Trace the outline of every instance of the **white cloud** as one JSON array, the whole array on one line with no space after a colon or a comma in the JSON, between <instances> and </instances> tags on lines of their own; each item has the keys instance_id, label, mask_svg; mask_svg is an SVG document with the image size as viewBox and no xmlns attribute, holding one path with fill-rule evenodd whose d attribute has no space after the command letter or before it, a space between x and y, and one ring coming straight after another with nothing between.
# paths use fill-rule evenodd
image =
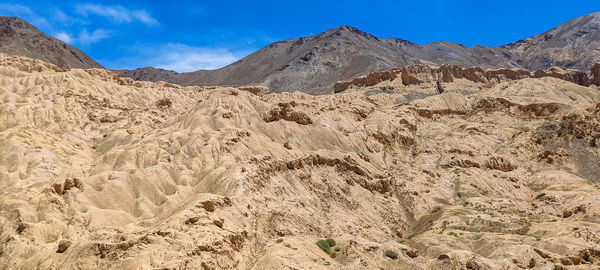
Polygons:
<instances>
[{"instance_id":1,"label":"white cloud","mask_svg":"<svg viewBox=\"0 0 600 270\"><path fill-rule=\"evenodd\" d=\"M82 5L77 5L75 8L78 13L84 16L95 15L109 18L117 23L130 23L136 21L138 21L148 25L155 25L159 22L151 16L146 10L131 10L126 8L122 6L110 6L94 4L84 4Z\"/></svg>"},{"instance_id":2,"label":"white cloud","mask_svg":"<svg viewBox=\"0 0 600 270\"><path fill-rule=\"evenodd\" d=\"M119 59L104 60L100 59L103 64L112 69L133 69L150 66L181 72L188 72L192 71L218 69L236 61L241 58L247 55L251 51L243 50L233 50L225 48L203 47L196 47L183 44L171 43L165 44L135 44L129 48L130 54Z\"/></svg>"},{"instance_id":3,"label":"white cloud","mask_svg":"<svg viewBox=\"0 0 600 270\"><path fill-rule=\"evenodd\" d=\"M70 44L73 40L73 39L70 35L65 32L60 32L54 35L54 37L58 39L64 41L62 42L68 43Z\"/></svg>"},{"instance_id":4,"label":"white cloud","mask_svg":"<svg viewBox=\"0 0 600 270\"><path fill-rule=\"evenodd\" d=\"M26 14L33 14L32 10L28 7L23 5L15 4L10 4L0 3L0 10L4 13Z\"/></svg>"},{"instance_id":5,"label":"white cloud","mask_svg":"<svg viewBox=\"0 0 600 270\"><path fill-rule=\"evenodd\" d=\"M194 47L181 44L167 44L162 50L163 53L154 59L151 59L151 62L155 63L156 67L165 69L174 70L178 72L187 72L205 69L218 69L236 61L246 54L232 52L226 49Z\"/></svg>"},{"instance_id":6,"label":"white cloud","mask_svg":"<svg viewBox=\"0 0 600 270\"><path fill-rule=\"evenodd\" d=\"M75 36L71 35L66 32L59 32L53 35L54 37L63 41L70 44L76 44L85 45L93 43L110 36L110 31L103 29L96 29L90 33L87 29L83 29Z\"/></svg>"},{"instance_id":7,"label":"white cloud","mask_svg":"<svg viewBox=\"0 0 600 270\"><path fill-rule=\"evenodd\" d=\"M152 18L150 14L145 10L139 10L132 12L132 17L144 23L149 25L153 25L158 24L158 21L156 19Z\"/></svg>"},{"instance_id":8,"label":"white cloud","mask_svg":"<svg viewBox=\"0 0 600 270\"><path fill-rule=\"evenodd\" d=\"M77 37L77 42L81 44L86 44L93 43L101 39L105 38L109 36L109 31L107 30L101 29L97 29L90 33L86 30L88 29L83 29L79 34L78 39Z\"/></svg>"}]
</instances>

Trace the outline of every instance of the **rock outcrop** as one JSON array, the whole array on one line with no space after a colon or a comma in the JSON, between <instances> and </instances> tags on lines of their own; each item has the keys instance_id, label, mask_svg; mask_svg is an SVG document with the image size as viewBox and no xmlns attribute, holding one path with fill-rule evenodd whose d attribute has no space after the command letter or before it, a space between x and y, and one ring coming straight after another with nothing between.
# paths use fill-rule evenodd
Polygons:
<instances>
[{"instance_id":1,"label":"rock outcrop","mask_svg":"<svg viewBox=\"0 0 600 270\"><path fill-rule=\"evenodd\" d=\"M600 86L600 63L596 63L591 67L590 83L596 85L596 86Z\"/></svg>"},{"instance_id":2,"label":"rock outcrop","mask_svg":"<svg viewBox=\"0 0 600 270\"><path fill-rule=\"evenodd\" d=\"M365 87L374 86L385 81L391 81L399 79L402 85L406 86L424 84L435 84L439 89L443 83L448 83L463 79L487 87L491 87L499 83L503 82L528 78L538 78L551 77L575 83L584 86L588 86L591 80L586 73L573 70L564 70L558 67L553 67L547 70L537 70L532 72L520 69L489 69L485 70L479 67L464 68L452 65L444 65L437 67L422 64L407 66L401 69L394 69L383 72L375 72L365 76L348 81L337 82L334 86L335 93L339 93L351 87ZM592 68L592 73L594 72L594 68Z\"/></svg>"}]
</instances>

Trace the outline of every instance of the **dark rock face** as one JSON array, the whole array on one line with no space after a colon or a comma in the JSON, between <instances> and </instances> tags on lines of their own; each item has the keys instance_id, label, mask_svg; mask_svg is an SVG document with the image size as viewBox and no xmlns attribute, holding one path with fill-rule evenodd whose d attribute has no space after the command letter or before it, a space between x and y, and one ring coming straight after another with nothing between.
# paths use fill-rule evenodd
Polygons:
<instances>
[{"instance_id":1,"label":"dark rock face","mask_svg":"<svg viewBox=\"0 0 600 270\"><path fill-rule=\"evenodd\" d=\"M51 37L43 33L27 22L17 17L4 17L0 16L0 52L12 55L17 55L40 59L46 62L54 64L63 69L70 68L101 68L103 67L93 60L81 51L57 39Z\"/></svg>"},{"instance_id":2,"label":"dark rock face","mask_svg":"<svg viewBox=\"0 0 600 270\"><path fill-rule=\"evenodd\" d=\"M600 61L600 11L570 20L544 33L500 47L519 57L516 61L523 67L530 70L539 69L546 69L556 66L569 69L586 70L593 64Z\"/></svg>"},{"instance_id":3,"label":"dark rock face","mask_svg":"<svg viewBox=\"0 0 600 270\"><path fill-rule=\"evenodd\" d=\"M143 68L139 68L134 70L111 70L120 76L124 77L128 77L137 80L150 81L154 82L159 81L172 82L176 81L180 76L180 74L174 71L151 67L147 67Z\"/></svg>"},{"instance_id":4,"label":"dark rock face","mask_svg":"<svg viewBox=\"0 0 600 270\"><path fill-rule=\"evenodd\" d=\"M591 70L590 83L595 85L600 86L600 63L596 63L592 66Z\"/></svg>"}]
</instances>

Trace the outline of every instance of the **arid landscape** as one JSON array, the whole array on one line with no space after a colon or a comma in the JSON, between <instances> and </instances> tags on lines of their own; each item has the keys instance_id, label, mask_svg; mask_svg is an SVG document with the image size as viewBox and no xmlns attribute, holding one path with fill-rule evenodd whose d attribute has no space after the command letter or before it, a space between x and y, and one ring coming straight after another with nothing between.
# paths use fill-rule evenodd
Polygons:
<instances>
[{"instance_id":1,"label":"arid landscape","mask_svg":"<svg viewBox=\"0 0 600 270\"><path fill-rule=\"evenodd\" d=\"M153 69L136 80L116 74L133 76L132 71L111 71L84 57L53 62L59 51L75 57L80 51L35 31L18 18L5 18L0 33L21 36L15 42L28 42L30 34L43 41L39 53L54 45L52 55L40 57L29 48L26 54L13 50L22 46L1 46L0 63L0 269L506 269L600 269L600 69L600 11L549 32L564 41L569 33L577 33L582 52L560 42L543 43L536 37L487 51L506 50L519 57L477 65L447 61L365 62L357 58L350 62L337 51L326 55L337 69L298 67L295 53L286 62L301 74L317 73L283 85L279 79L295 74L286 69L266 77L231 78L229 70L257 71L254 66L239 68L245 60L219 70L185 74ZM312 37L277 43L272 46L303 46L331 34L372 40L364 46L380 53L375 44L393 42L354 32L355 28L343 27ZM210 79L216 86L181 82L198 74L219 73ZM557 44L586 57L566 62L564 53L557 53ZM271 51L267 56L254 54L247 57L264 59L281 58ZM425 46L414 48L432 59ZM585 36L572 27L587 27ZM315 59L319 59L320 47L313 52Z\"/></svg>"}]
</instances>

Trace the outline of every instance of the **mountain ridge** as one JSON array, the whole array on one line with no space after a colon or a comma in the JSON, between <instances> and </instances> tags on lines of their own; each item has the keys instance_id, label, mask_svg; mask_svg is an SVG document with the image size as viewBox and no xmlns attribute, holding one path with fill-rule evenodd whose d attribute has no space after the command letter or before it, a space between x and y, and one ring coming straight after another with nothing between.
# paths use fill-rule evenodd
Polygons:
<instances>
[{"instance_id":1,"label":"mountain ridge","mask_svg":"<svg viewBox=\"0 0 600 270\"><path fill-rule=\"evenodd\" d=\"M275 42L221 69L181 73L175 77L164 77L170 82L185 85L212 85L233 86L245 84L257 84L267 86L273 92L293 91L298 90L313 94L331 93L335 82L342 81L366 75L372 72L382 71L414 64L455 65L467 68L477 66L484 68L521 68L529 70L546 69L556 66L566 69L575 69L588 73L591 65L600 60L600 12L595 12L568 21L541 34L497 47L476 45L468 47L458 43L443 41L420 45L399 38L379 38L347 25L334 28L312 36ZM280 60L285 59L284 64L265 70L258 70L252 66L270 67L261 63L256 63L256 58L264 57ZM276 47L302 44L308 41L314 45L307 49L288 48L287 54L279 54L280 58L268 56L277 53ZM337 52L319 50L309 51L337 41ZM354 52L353 56L340 61L339 56L344 54L344 50ZM143 80L151 78L141 72L137 72L134 78ZM325 58L325 61L310 63L311 58ZM152 72L152 79L160 78L159 72ZM127 72L116 71L121 75L128 76ZM329 60L337 58L337 62Z\"/></svg>"},{"instance_id":2,"label":"mountain ridge","mask_svg":"<svg viewBox=\"0 0 600 270\"><path fill-rule=\"evenodd\" d=\"M50 36L42 32L26 21L17 17L6 17L0 16L0 52L12 55L17 55L35 58L54 64L61 68L101 68L103 67L80 50L64 42Z\"/></svg>"},{"instance_id":3,"label":"mountain ridge","mask_svg":"<svg viewBox=\"0 0 600 270\"><path fill-rule=\"evenodd\" d=\"M457 43L442 41L421 45L397 38L379 38L348 25L344 25L310 36L274 42L231 64L217 70L202 70L180 73L170 70L148 67L131 70L112 70L119 75L145 81L163 81L188 86L192 85L207 86L211 85L228 86L254 85L268 88L271 93L300 91L312 94L324 94L333 93L334 84L339 81L345 81L372 73L410 65L423 64L439 66L445 64L463 67L500 68L518 68L530 70L547 69L553 66L589 72L589 67L600 60L600 11L570 20L538 35L497 47L476 45L469 47ZM62 68L97 68L101 66L79 50L44 34L28 23L15 17L3 17L1 38L8 41L1 46L0 52L36 58L55 64Z\"/></svg>"}]
</instances>

